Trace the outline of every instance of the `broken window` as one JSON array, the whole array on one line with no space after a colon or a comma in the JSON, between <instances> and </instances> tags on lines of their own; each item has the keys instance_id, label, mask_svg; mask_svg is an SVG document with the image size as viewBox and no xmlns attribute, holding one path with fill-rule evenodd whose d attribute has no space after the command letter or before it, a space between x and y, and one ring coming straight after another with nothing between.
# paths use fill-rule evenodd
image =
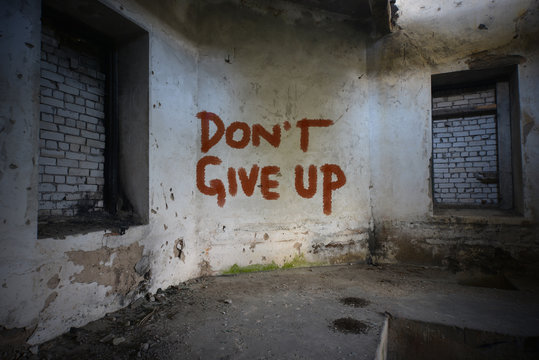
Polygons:
<instances>
[{"instance_id":1,"label":"broken window","mask_svg":"<svg viewBox=\"0 0 539 360\"><path fill-rule=\"evenodd\" d=\"M519 193L520 175L520 140L518 124L518 90L516 79L516 69L511 67L493 71L474 71L437 75L433 76L432 97L432 183L434 204L436 208L486 208L507 210L520 208L521 198Z\"/></svg>"},{"instance_id":2,"label":"broken window","mask_svg":"<svg viewBox=\"0 0 539 360\"><path fill-rule=\"evenodd\" d=\"M68 3L54 0L44 0L42 12L42 45L41 62L39 158L39 218L38 237L58 236L107 228L120 231L131 224L147 222L148 212L148 66L149 53L147 32L97 1L72 1Z\"/></svg>"}]
</instances>

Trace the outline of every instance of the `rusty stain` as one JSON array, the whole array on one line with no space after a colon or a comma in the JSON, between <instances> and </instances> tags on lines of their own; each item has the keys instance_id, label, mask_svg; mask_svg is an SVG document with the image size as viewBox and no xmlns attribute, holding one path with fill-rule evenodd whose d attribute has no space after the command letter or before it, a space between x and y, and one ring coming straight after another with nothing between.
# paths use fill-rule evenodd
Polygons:
<instances>
[{"instance_id":1,"label":"rusty stain","mask_svg":"<svg viewBox=\"0 0 539 360\"><path fill-rule=\"evenodd\" d=\"M81 271L71 277L71 283L91 283L95 282L100 285L112 287L112 293L117 293L125 295L142 279L135 271L134 267L142 256L144 246L134 243L127 247L123 246L116 248L105 247L91 251L81 251L83 250L65 252L69 259L74 264L84 267Z\"/></svg>"},{"instance_id":2,"label":"rusty stain","mask_svg":"<svg viewBox=\"0 0 539 360\"><path fill-rule=\"evenodd\" d=\"M45 301L44 307L43 307L42 311L43 311L48 308L51 303L57 298L58 294L55 290L54 292L53 292L49 295Z\"/></svg>"},{"instance_id":3,"label":"rusty stain","mask_svg":"<svg viewBox=\"0 0 539 360\"><path fill-rule=\"evenodd\" d=\"M47 286L51 289L55 289L58 285L60 281L58 274L56 274L50 278L47 283Z\"/></svg>"},{"instance_id":4,"label":"rusty stain","mask_svg":"<svg viewBox=\"0 0 539 360\"><path fill-rule=\"evenodd\" d=\"M200 276L210 276L213 274L213 270L211 266L207 260L203 260L198 264L200 271Z\"/></svg>"},{"instance_id":5,"label":"rusty stain","mask_svg":"<svg viewBox=\"0 0 539 360\"><path fill-rule=\"evenodd\" d=\"M268 240L269 238L269 236L266 232L263 237L265 239L263 240Z\"/></svg>"},{"instance_id":6,"label":"rusty stain","mask_svg":"<svg viewBox=\"0 0 539 360\"><path fill-rule=\"evenodd\" d=\"M300 242L296 242L293 247L296 249L297 249L298 253L301 253L301 249L302 245Z\"/></svg>"}]
</instances>

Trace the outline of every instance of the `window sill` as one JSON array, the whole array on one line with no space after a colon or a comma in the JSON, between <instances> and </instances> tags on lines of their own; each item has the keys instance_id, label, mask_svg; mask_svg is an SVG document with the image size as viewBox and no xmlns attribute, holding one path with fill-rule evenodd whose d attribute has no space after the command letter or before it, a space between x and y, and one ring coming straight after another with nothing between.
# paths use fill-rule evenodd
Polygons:
<instances>
[{"instance_id":1,"label":"window sill","mask_svg":"<svg viewBox=\"0 0 539 360\"><path fill-rule=\"evenodd\" d=\"M135 225L141 225L141 222L133 216L124 216L122 217L112 216L106 213L96 213L94 214L87 214L70 217L56 216L39 219L38 224L38 239L52 238L57 239L63 239L67 236L89 234L87 233L109 231L115 235L123 235L128 228Z\"/></svg>"}]
</instances>

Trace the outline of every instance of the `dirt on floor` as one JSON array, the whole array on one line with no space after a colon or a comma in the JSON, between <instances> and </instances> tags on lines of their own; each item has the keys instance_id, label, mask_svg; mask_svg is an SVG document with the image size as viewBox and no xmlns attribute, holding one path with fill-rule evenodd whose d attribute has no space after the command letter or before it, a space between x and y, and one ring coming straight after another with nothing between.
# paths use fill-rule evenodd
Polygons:
<instances>
[{"instance_id":1,"label":"dirt on floor","mask_svg":"<svg viewBox=\"0 0 539 360\"><path fill-rule=\"evenodd\" d=\"M462 285L461 276L439 269L410 266L372 266L355 264L351 265L294 269L195 279L142 298L127 307L80 328L73 328L67 333L42 345L20 349L0 349L1 358L42 359L328 359L374 359L380 341L380 336L386 317L390 316L521 336L539 336L539 282L532 278L506 276L514 285L512 290Z\"/></svg>"}]
</instances>

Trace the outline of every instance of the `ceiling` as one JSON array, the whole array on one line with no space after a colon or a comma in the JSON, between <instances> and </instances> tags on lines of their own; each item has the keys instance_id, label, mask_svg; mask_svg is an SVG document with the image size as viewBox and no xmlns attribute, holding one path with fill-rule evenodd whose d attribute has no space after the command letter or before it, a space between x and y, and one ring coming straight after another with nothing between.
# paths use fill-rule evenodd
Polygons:
<instances>
[{"instance_id":1,"label":"ceiling","mask_svg":"<svg viewBox=\"0 0 539 360\"><path fill-rule=\"evenodd\" d=\"M355 19L362 20L370 18L372 14L370 4L371 0L287 0L287 1L305 6L348 16Z\"/></svg>"}]
</instances>

